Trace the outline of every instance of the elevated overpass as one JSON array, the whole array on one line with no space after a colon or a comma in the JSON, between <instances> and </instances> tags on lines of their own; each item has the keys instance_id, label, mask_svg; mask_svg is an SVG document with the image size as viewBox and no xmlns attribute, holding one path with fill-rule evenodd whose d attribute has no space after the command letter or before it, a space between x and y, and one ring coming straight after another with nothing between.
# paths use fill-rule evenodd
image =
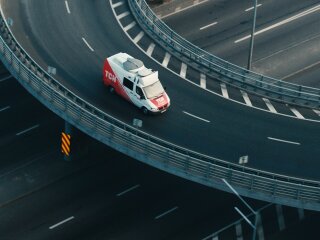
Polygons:
<instances>
[{"instance_id":1,"label":"elevated overpass","mask_svg":"<svg viewBox=\"0 0 320 240\"><path fill-rule=\"evenodd\" d=\"M274 114L231 101L198 86L191 81L183 81L186 77L160 65L155 61L150 60L150 46L154 46L153 59L159 60L163 54L163 48L159 47L153 39L144 34L144 30L151 31L137 24L127 2L98 0L93 3L83 0L74 2L34 0L27 2L2 0L1 42L0 47L2 60L10 71L26 89L51 110L82 131L108 145L136 159L171 173L209 186L228 191L220 178L226 178L242 195L264 200L299 207L316 210L320 209L319 175L317 170L319 150L319 120L308 120ZM127 103L117 96L109 95L102 85L101 71L104 58L120 51L128 53L139 58L154 69L158 69L162 82L166 85L172 101L172 107L168 112L156 118L142 115L139 110ZM286 95L285 102L298 98L298 105L309 105L308 97L312 98L310 105L317 107L316 92L301 91L300 96L308 96L299 100L299 91L285 88L298 96ZM238 82L232 75L240 76L239 73L227 72L225 68L219 80ZM133 117L143 119L143 129L137 129L131 126ZM246 155L250 158L246 166L239 165L239 158ZM45 71L50 66L55 67L58 73L52 77ZM140 25L145 17L138 9L139 5L130 5L135 7L134 15L140 14ZM185 55L182 60L197 68ZM8 19L13 19L13 25L8 28ZM182 65L180 60L173 68ZM277 90L283 87L278 83ZM130 0L130 4L138 3ZM282 95L277 91L276 96ZM159 19L152 19L158 23Z\"/></svg>"}]
</instances>

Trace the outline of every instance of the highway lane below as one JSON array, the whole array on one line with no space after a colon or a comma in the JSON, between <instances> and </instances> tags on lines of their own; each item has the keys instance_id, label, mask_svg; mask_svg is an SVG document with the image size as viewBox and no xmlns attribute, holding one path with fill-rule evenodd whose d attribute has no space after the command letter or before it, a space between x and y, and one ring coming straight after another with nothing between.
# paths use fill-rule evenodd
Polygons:
<instances>
[{"instance_id":1,"label":"highway lane below","mask_svg":"<svg viewBox=\"0 0 320 240\"><path fill-rule=\"evenodd\" d=\"M187 82L183 81L175 75L151 61L134 46L118 26L112 12L108 1L98 0L92 3L87 1L69 2L70 15L63 1L3 1L2 4L6 17L10 17L15 21L12 29L18 40L38 63L46 69L48 65L57 68L57 79L84 99L131 125L133 117L143 119L143 130L151 134L184 147L233 162L238 163L240 157L247 154L250 158L248 165L256 168L296 176L318 179L319 175L314 166L319 163L314 156L320 155L317 145L320 140L319 135L319 124L280 116L257 110L231 102L195 87ZM146 65L159 70L162 81L167 88L172 101L172 107L165 114L156 117L144 116L135 108L117 96L108 94L107 90L103 88L101 77L103 59L120 51L124 51L143 60ZM294 145L289 143L270 141L268 137L280 139L290 142L297 142L301 145ZM187 116L184 111L211 121L209 123ZM118 11L128 7L124 4Z\"/></svg>"},{"instance_id":2,"label":"highway lane below","mask_svg":"<svg viewBox=\"0 0 320 240\"><path fill-rule=\"evenodd\" d=\"M254 49L252 70L270 76L309 86L319 86L316 75L311 73L315 70L319 68L319 53L320 49L319 42L319 9L318 1L282 1L267 0L263 1L258 1L259 5L258 10L256 32L264 31L256 36ZM250 34L252 21L252 9L248 10L252 3L251 1L210 1L163 19L166 23L184 37L200 47L220 57L243 67L247 67L247 63L249 47L249 39L240 41L244 37ZM303 76L299 73L304 72Z\"/></svg>"}]
</instances>

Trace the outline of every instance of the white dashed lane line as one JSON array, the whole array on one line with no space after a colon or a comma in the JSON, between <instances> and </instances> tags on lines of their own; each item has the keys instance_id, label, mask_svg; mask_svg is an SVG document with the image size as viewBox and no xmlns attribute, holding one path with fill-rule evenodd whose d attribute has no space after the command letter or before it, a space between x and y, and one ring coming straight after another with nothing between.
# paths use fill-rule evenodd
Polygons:
<instances>
[{"instance_id":1,"label":"white dashed lane line","mask_svg":"<svg viewBox=\"0 0 320 240\"><path fill-rule=\"evenodd\" d=\"M244 11L246 12L250 11L254 9L254 5L253 7L248 8ZM261 4L257 4L257 8L263 5Z\"/></svg>"},{"instance_id":2,"label":"white dashed lane line","mask_svg":"<svg viewBox=\"0 0 320 240\"><path fill-rule=\"evenodd\" d=\"M69 6L68 1L65 1L65 6L68 13L69 15L71 13L70 10Z\"/></svg>"},{"instance_id":3,"label":"white dashed lane line","mask_svg":"<svg viewBox=\"0 0 320 240\"><path fill-rule=\"evenodd\" d=\"M5 81L12 78L11 74L10 76L7 76L1 79L0 78L0 82L4 82Z\"/></svg>"},{"instance_id":4,"label":"white dashed lane line","mask_svg":"<svg viewBox=\"0 0 320 240\"><path fill-rule=\"evenodd\" d=\"M5 106L7 107L0 108L0 112L2 112L11 108L10 106Z\"/></svg>"},{"instance_id":5,"label":"white dashed lane line","mask_svg":"<svg viewBox=\"0 0 320 240\"><path fill-rule=\"evenodd\" d=\"M153 219L156 220L157 220L165 216L165 215L169 215L168 214L173 212L174 211L178 209L178 206L174 207L171 209L167 211L165 211L165 212L160 214Z\"/></svg>"},{"instance_id":6,"label":"white dashed lane line","mask_svg":"<svg viewBox=\"0 0 320 240\"><path fill-rule=\"evenodd\" d=\"M82 37L83 42L84 42L91 51L94 52L94 50L89 44L86 40L86 39Z\"/></svg>"},{"instance_id":7,"label":"white dashed lane line","mask_svg":"<svg viewBox=\"0 0 320 240\"><path fill-rule=\"evenodd\" d=\"M67 222L72 220L73 218L74 220L74 216L72 216L60 222L49 227L50 231L51 230Z\"/></svg>"},{"instance_id":8,"label":"white dashed lane line","mask_svg":"<svg viewBox=\"0 0 320 240\"><path fill-rule=\"evenodd\" d=\"M134 21L132 22L125 27L124 26L124 31L126 31L126 32L136 25L136 22Z\"/></svg>"},{"instance_id":9,"label":"white dashed lane line","mask_svg":"<svg viewBox=\"0 0 320 240\"><path fill-rule=\"evenodd\" d=\"M269 140L278 141L279 142L291 144L296 145L302 145L300 143L286 140L276 138L270 137L268 137Z\"/></svg>"},{"instance_id":10,"label":"white dashed lane line","mask_svg":"<svg viewBox=\"0 0 320 240\"><path fill-rule=\"evenodd\" d=\"M34 129L39 127L41 125L38 124L36 125L35 125L29 128L24 130L17 133L16 132L16 136L19 136L24 134Z\"/></svg>"},{"instance_id":11,"label":"white dashed lane line","mask_svg":"<svg viewBox=\"0 0 320 240\"><path fill-rule=\"evenodd\" d=\"M277 113L276 109L274 107L271 103L269 99L263 98L262 98L265 103L267 106L270 112Z\"/></svg>"},{"instance_id":12,"label":"white dashed lane line","mask_svg":"<svg viewBox=\"0 0 320 240\"><path fill-rule=\"evenodd\" d=\"M155 46L155 44L153 43L151 43L148 48L146 53L147 53L148 56L151 56L154 50Z\"/></svg>"},{"instance_id":13,"label":"white dashed lane line","mask_svg":"<svg viewBox=\"0 0 320 240\"><path fill-rule=\"evenodd\" d=\"M320 10L320 4L304 11L293 16L283 20L270 26L255 32L255 36L270 30L283 25L291 22L302 17ZM245 40L249 39L251 36L252 35L248 35L246 36L241 38L235 41L234 42L234 43L238 43Z\"/></svg>"},{"instance_id":14,"label":"white dashed lane line","mask_svg":"<svg viewBox=\"0 0 320 240\"><path fill-rule=\"evenodd\" d=\"M219 22L214 22L212 23L211 23L202 27L200 27L200 30L203 30L208 28L217 24Z\"/></svg>"},{"instance_id":15,"label":"white dashed lane line","mask_svg":"<svg viewBox=\"0 0 320 240\"><path fill-rule=\"evenodd\" d=\"M210 123L210 121L203 118L197 116L185 111L183 111L183 113L192 117L200 120L205 122Z\"/></svg>"},{"instance_id":16,"label":"white dashed lane line","mask_svg":"<svg viewBox=\"0 0 320 240\"><path fill-rule=\"evenodd\" d=\"M116 196L119 197L127 193L136 189L140 187L140 185L138 184L125 190L117 194Z\"/></svg>"},{"instance_id":17,"label":"white dashed lane line","mask_svg":"<svg viewBox=\"0 0 320 240\"><path fill-rule=\"evenodd\" d=\"M186 10L196 6L204 3L210 0L204 0L200 2L199 1L195 1L194 4L184 8L177 8L176 7L175 12L170 13L161 17L162 19L173 15Z\"/></svg>"},{"instance_id":18,"label":"white dashed lane line","mask_svg":"<svg viewBox=\"0 0 320 240\"><path fill-rule=\"evenodd\" d=\"M163 60L162 65L165 67L167 67L171 57L171 54L167 52L166 51L165 56Z\"/></svg>"}]
</instances>

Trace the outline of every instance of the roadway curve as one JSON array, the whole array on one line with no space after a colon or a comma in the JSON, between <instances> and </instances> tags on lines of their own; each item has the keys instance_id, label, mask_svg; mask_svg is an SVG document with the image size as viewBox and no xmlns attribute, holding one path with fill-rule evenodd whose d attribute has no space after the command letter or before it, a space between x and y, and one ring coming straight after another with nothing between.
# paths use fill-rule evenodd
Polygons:
<instances>
[{"instance_id":1,"label":"roadway curve","mask_svg":"<svg viewBox=\"0 0 320 240\"><path fill-rule=\"evenodd\" d=\"M31 0L27 1L19 0L1 0L2 6L6 18L13 18L12 30L18 41L37 62L45 69L49 65L57 68L56 79L87 101L108 113L131 125L133 117L143 119L143 126L142 130L170 142L196 151L232 162L237 163L240 156L249 155L249 161L248 166L259 169L304 178L320 180L317 168L319 164L318 158L320 151L318 145L320 141L320 126L318 122L306 121L277 115L247 107L231 101L227 101L216 95L194 86L153 61L136 47L126 36L115 18L109 1L105 0L85 1L87 0L68 1L70 15L67 11L64 0ZM101 72L104 58L121 51L127 52L145 62L147 66L158 69L162 81L167 88L172 101L172 108L164 114L156 117L144 116L134 107L115 95L110 95L102 85ZM298 145L269 140L268 137L278 138L301 143ZM189 112L211 122L205 122L187 115L183 111ZM128 11L128 7L125 3L118 11ZM94 51L90 50L81 38L85 38ZM134 18L129 15L128 23Z\"/></svg>"}]
</instances>

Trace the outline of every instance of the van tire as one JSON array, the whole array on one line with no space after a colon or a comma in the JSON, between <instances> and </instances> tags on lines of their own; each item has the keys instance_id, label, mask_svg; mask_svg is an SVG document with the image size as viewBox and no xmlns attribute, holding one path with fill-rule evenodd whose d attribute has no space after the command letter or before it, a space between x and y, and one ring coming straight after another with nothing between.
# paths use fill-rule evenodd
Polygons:
<instances>
[{"instance_id":1,"label":"van tire","mask_svg":"<svg viewBox=\"0 0 320 240\"><path fill-rule=\"evenodd\" d=\"M114 87L110 86L109 89L109 91L112 95L115 91Z\"/></svg>"},{"instance_id":2,"label":"van tire","mask_svg":"<svg viewBox=\"0 0 320 240\"><path fill-rule=\"evenodd\" d=\"M145 107L143 107L141 108L144 115L148 115L149 112L147 108Z\"/></svg>"}]
</instances>

